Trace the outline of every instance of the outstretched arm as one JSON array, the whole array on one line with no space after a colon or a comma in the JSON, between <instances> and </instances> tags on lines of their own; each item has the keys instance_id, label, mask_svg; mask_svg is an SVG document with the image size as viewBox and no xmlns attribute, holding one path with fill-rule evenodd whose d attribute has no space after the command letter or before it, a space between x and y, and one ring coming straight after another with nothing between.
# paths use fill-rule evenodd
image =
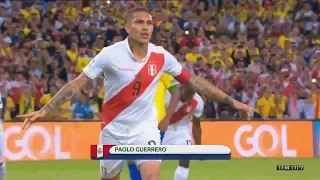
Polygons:
<instances>
[{"instance_id":1,"label":"outstretched arm","mask_svg":"<svg viewBox=\"0 0 320 180\"><path fill-rule=\"evenodd\" d=\"M208 98L212 99L217 102L227 104L231 107L238 110L241 113L242 117L248 118L250 121L250 113L252 112L252 108L247 105L240 102L234 99L233 98L214 86L208 81L203 78L198 76L192 75L184 70L182 68L182 72L179 75L175 77L179 82L185 84L189 86L191 91L194 91Z\"/></svg>"},{"instance_id":2,"label":"outstretched arm","mask_svg":"<svg viewBox=\"0 0 320 180\"><path fill-rule=\"evenodd\" d=\"M63 104L67 101L71 99L74 95L78 93L85 88L88 83L92 82L92 81L86 74L82 73L76 78L68 83L63 87L58 92L40 111L41 111L45 114L47 114L56 108L60 107Z\"/></svg>"},{"instance_id":3,"label":"outstretched arm","mask_svg":"<svg viewBox=\"0 0 320 180\"><path fill-rule=\"evenodd\" d=\"M203 78L198 76L192 75L188 72L182 68L181 64L177 61L175 57L173 56L168 52L164 50L164 54L166 59L166 65L164 71L170 74L175 77L176 80L182 84L185 84L189 86L191 91L192 90L204 96L220 103L223 103L227 104L236 109L248 113L252 111L252 109L248 106L234 99L225 93L214 86L209 82Z\"/></svg>"},{"instance_id":4,"label":"outstretched arm","mask_svg":"<svg viewBox=\"0 0 320 180\"><path fill-rule=\"evenodd\" d=\"M66 84L52 99L49 103L44 106L40 111L45 111L44 115L45 114L49 112L58 107L70 99L76 94L81 91L85 89L88 84L92 82L92 80L98 78L105 70L107 66L108 68L108 64L111 59L110 55L112 54L112 49L108 48L103 48L101 52L97 55L94 58L83 70L83 72L75 79Z\"/></svg>"},{"instance_id":5,"label":"outstretched arm","mask_svg":"<svg viewBox=\"0 0 320 180\"><path fill-rule=\"evenodd\" d=\"M99 77L102 73L107 71L108 64L111 59L112 49L107 47L102 49L102 51L84 68L82 73L75 79L66 84L53 98L38 111L33 112L23 115L18 116L19 118L23 118L24 122L21 129L27 129L34 123L38 120L42 119L50 112L56 108L60 107L63 104L70 99L75 95L86 88L88 83L92 82L95 78Z\"/></svg>"},{"instance_id":6,"label":"outstretched arm","mask_svg":"<svg viewBox=\"0 0 320 180\"><path fill-rule=\"evenodd\" d=\"M210 98L217 102L227 104L231 106L232 107L236 108L236 104L239 103L239 102L219 89L214 86L208 81L203 78L198 76L192 75L189 81L186 82L187 85L196 92L200 94L206 96L204 97Z\"/></svg>"}]
</instances>

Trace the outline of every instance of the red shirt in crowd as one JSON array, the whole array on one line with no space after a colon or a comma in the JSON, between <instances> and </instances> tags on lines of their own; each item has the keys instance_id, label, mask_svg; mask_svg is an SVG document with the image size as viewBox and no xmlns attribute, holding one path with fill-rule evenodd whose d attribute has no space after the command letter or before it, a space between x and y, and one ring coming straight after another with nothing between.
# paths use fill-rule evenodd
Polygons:
<instances>
[{"instance_id":1,"label":"red shirt in crowd","mask_svg":"<svg viewBox=\"0 0 320 180\"><path fill-rule=\"evenodd\" d=\"M187 47L191 46L192 43L192 46L200 46L200 42L201 42L199 38L197 37L193 37L190 42L190 39L187 38L189 37L183 36L181 40L180 41L180 48L183 48L185 46L189 46Z\"/></svg>"}]
</instances>

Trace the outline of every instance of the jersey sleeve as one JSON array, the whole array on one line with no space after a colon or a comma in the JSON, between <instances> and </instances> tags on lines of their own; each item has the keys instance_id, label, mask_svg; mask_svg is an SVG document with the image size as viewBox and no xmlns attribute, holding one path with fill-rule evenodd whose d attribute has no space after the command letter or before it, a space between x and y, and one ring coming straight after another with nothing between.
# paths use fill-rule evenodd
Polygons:
<instances>
[{"instance_id":1,"label":"jersey sleeve","mask_svg":"<svg viewBox=\"0 0 320 180\"><path fill-rule=\"evenodd\" d=\"M198 96L197 99L198 103L194 113L193 116L198 117L196 118L200 118L202 116L204 108L204 103L202 99L199 95L195 95Z\"/></svg>"},{"instance_id":2,"label":"jersey sleeve","mask_svg":"<svg viewBox=\"0 0 320 180\"><path fill-rule=\"evenodd\" d=\"M179 62L174 56L164 49L162 48L164 53L165 61L164 72L169 74L173 76L179 83L184 84L188 82L191 78L191 74L189 72L182 68L181 64Z\"/></svg>"},{"instance_id":3,"label":"jersey sleeve","mask_svg":"<svg viewBox=\"0 0 320 180\"><path fill-rule=\"evenodd\" d=\"M108 64L107 64L111 58L110 57L111 54L109 53L111 52L110 48L106 47L104 48L103 48L101 52L95 56L87 66L83 69L83 73L85 73L90 79L94 79L100 76L106 69Z\"/></svg>"},{"instance_id":4,"label":"jersey sleeve","mask_svg":"<svg viewBox=\"0 0 320 180\"><path fill-rule=\"evenodd\" d=\"M176 87L178 83L172 76L167 74L163 74L160 79L163 83L165 85L166 89L172 89Z\"/></svg>"}]
</instances>

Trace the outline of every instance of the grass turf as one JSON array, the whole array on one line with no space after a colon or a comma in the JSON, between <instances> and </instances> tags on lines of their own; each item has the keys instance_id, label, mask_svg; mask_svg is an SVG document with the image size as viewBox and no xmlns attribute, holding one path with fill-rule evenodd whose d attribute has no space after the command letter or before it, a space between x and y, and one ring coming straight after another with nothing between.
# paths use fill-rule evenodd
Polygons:
<instances>
[{"instance_id":1,"label":"grass turf","mask_svg":"<svg viewBox=\"0 0 320 180\"><path fill-rule=\"evenodd\" d=\"M189 176L189 180L305 180L316 180L320 179L320 159L299 159L235 159L228 161L192 161L191 168ZM7 180L99 180L99 165L98 161L39 161L35 162L7 162ZM173 179L173 175L178 161L166 161L162 163L161 172L161 180L169 180ZM295 164L304 165L305 169L304 171L276 171L276 164ZM126 168L122 173L121 180L129 180L128 169Z\"/></svg>"}]
</instances>

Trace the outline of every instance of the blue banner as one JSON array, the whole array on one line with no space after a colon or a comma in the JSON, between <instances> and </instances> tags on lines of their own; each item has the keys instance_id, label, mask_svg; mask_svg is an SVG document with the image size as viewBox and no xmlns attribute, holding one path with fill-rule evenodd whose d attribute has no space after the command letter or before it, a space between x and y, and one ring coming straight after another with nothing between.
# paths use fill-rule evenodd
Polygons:
<instances>
[{"instance_id":1,"label":"blue banner","mask_svg":"<svg viewBox=\"0 0 320 180\"><path fill-rule=\"evenodd\" d=\"M320 157L320 121L315 121L313 124L313 130L314 128L313 132L314 146L314 157Z\"/></svg>"}]
</instances>

